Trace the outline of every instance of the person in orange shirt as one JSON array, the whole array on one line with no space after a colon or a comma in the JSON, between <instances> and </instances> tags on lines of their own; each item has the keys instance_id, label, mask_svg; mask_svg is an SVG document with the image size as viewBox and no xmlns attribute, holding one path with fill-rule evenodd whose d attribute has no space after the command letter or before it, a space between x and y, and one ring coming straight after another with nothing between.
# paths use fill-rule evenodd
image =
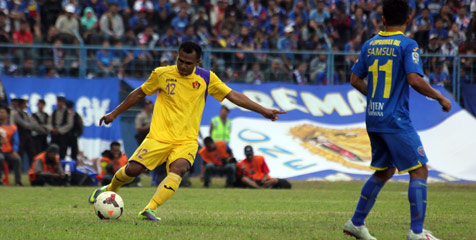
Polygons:
<instances>
[{"instance_id":1,"label":"person in orange shirt","mask_svg":"<svg viewBox=\"0 0 476 240\"><path fill-rule=\"evenodd\" d=\"M225 141L215 141L210 137L206 137L204 140L205 147L203 147L198 151L203 160L202 170L201 173L201 178L204 182L204 187L209 187L212 175L219 174L225 174L227 179L226 180L226 187L231 187L235 183L236 177L236 168L235 163L232 151L228 146Z\"/></svg>"},{"instance_id":2,"label":"person in orange shirt","mask_svg":"<svg viewBox=\"0 0 476 240\"><path fill-rule=\"evenodd\" d=\"M238 176L241 176L241 181L245 186L253 188L269 188L274 187L278 184L279 180L276 178L271 178L269 175L269 169L265 161L263 156L255 155L253 149L250 145L244 147L244 151L246 158L237 163Z\"/></svg>"},{"instance_id":3,"label":"person in orange shirt","mask_svg":"<svg viewBox=\"0 0 476 240\"><path fill-rule=\"evenodd\" d=\"M28 173L31 186L44 186L45 184L57 186L62 186L66 185L66 178L62 167L60 163L59 154L59 146L55 144L48 145L47 151L42 152L34 157L34 160Z\"/></svg>"},{"instance_id":4,"label":"person in orange shirt","mask_svg":"<svg viewBox=\"0 0 476 240\"><path fill-rule=\"evenodd\" d=\"M5 161L13 168L15 177L15 186L23 186L21 179L21 158L18 153L19 149L19 136L17 126L10 121L10 109L6 106L0 104L0 179L1 179L1 175L4 171L3 167ZM1 186L1 180L0 184Z\"/></svg>"},{"instance_id":5,"label":"person in orange shirt","mask_svg":"<svg viewBox=\"0 0 476 240\"><path fill-rule=\"evenodd\" d=\"M110 145L110 149L103 152L100 162L101 168L101 174L96 177L100 180L102 185L108 185L112 180L113 176L117 170L126 165L128 161L127 155L121 152L121 144L118 142L112 142Z\"/></svg>"}]
</instances>

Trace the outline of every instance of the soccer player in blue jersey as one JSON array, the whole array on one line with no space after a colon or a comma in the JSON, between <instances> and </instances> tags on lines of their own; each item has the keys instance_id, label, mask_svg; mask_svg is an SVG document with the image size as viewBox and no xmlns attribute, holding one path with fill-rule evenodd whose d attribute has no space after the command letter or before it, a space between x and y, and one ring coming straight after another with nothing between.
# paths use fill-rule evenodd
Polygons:
<instances>
[{"instance_id":1,"label":"soccer player in blue jersey","mask_svg":"<svg viewBox=\"0 0 476 240\"><path fill-rule=\"evenodd\" d=\"M407 234L407 239L436 239L431 233L423 228L427 199L426 181L428 173L427 163L428 161L419 137L412 125L409 115L409 85L421 94L438 101L445 113L451 109L451 102L422 79L423 73L418 45L415 41L406 37L403 33L410 20L408 2L404 0L383 0L383 23L385 27L385 32L381 32L364 44L359 57L352 69L351 84L363 94L367 96L367 102L366 125L372 148L372 157L371 168L376 171L363 186L360 198L353 216L344 226L344 232L359 239L376 239L369 232L365 225L364 221L375 202L379 192L384 185L394 174L397 169L399 173L409 172L410 178L408 197L410 203L411 221L411 227ZM363 79L367 77L367 82Z\"/></svg>"}]
</instances>

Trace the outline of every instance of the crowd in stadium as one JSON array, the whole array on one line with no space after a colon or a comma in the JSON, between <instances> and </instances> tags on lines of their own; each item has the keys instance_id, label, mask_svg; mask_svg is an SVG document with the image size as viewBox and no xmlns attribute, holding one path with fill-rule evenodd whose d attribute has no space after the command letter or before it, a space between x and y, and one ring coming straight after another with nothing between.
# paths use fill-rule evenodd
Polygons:
<instances>
[{"instance_id":1,"label":"crowd in stadium","mask_svg":"<svg viewBox=\"0 0 476 240\"><path fill-rule=\"evenodd\" d=\"M39 43L57 46L72 44L77 46L80 38L88 45L103 46L102 50L88 50L88 76L118 76L147 77L153 67L175 63L175 51L152 51L148 48L176 48L182 41L195 41L206 47L218 49L237 49L245 52L212 53L211 67L223 80L256 83L271 81L295 82L301 84L327 84L327 54L263 54L256 50L311 51L335 51L358 52L365 41L383 29L381 2L374 0L272 0L268 1L252 0L202 0L196 1L170 0L0 0L0 43L32 44ZM472 54L476 49L476 0L409 0L412 20L405 33L419 42L422 53L441 54ZM79 51L55 47L46 49L4 49L8 54L1 57L0 74L7 75L59 77L64 76L78 76ZM427 80L434 84L450 85L454 57L431 57L423 59ZM347 82L350 68L355 60L355 55L349 56L335 56L336 65L334 82ZM471 81L467 72L475 69L475 59L469 58L462 61L461 78L467 82ZM115 47L132 46L139 47L134 50L106 50L110 46Z\"/></svg>"}]
</instances>

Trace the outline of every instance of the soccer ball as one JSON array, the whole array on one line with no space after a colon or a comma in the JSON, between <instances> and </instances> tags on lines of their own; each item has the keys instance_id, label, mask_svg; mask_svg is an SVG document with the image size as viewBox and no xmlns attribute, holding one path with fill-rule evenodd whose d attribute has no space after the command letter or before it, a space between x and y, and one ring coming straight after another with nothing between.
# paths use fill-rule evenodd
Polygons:
<instances>
[{"instance_id":1,"label":"soccer ball","mask_svg":"<svg viewBox=\"0 0 476 240\"><path fill-rule=\"evenodd\" d=\"M96 213L97 216L101 219L117 219L122 215L124 207L124 203L122 198L116 193L111 191L107 191L102 193L101 193L96 199L94 203L94 209Z\"/></svg>"}]
</instances>

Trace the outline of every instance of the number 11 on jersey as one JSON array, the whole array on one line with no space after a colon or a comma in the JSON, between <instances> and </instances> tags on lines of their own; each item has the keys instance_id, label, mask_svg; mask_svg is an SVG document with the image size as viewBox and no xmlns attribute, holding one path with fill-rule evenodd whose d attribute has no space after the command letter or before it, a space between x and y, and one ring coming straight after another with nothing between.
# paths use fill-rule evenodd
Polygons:
<instances>
[{"instance_id":1,"label":"number 11 on jersey","mask_svg":"<svg viewBox=\"0 0 476 240\"><path fill-rule=\"evenodd\" d=\"M379 82L378 76L379 71L383 71L385 73L384 84L384 91L383 98L389 98L390 96L392 81L392 74L393 60L388 60L386 64L382 65L379 66L379 61L377 58L371 66L369 66L368 71L372 72L372 79L373 83L372 98L374 98L378 82Z\"/></svg>"}]
</instances>

